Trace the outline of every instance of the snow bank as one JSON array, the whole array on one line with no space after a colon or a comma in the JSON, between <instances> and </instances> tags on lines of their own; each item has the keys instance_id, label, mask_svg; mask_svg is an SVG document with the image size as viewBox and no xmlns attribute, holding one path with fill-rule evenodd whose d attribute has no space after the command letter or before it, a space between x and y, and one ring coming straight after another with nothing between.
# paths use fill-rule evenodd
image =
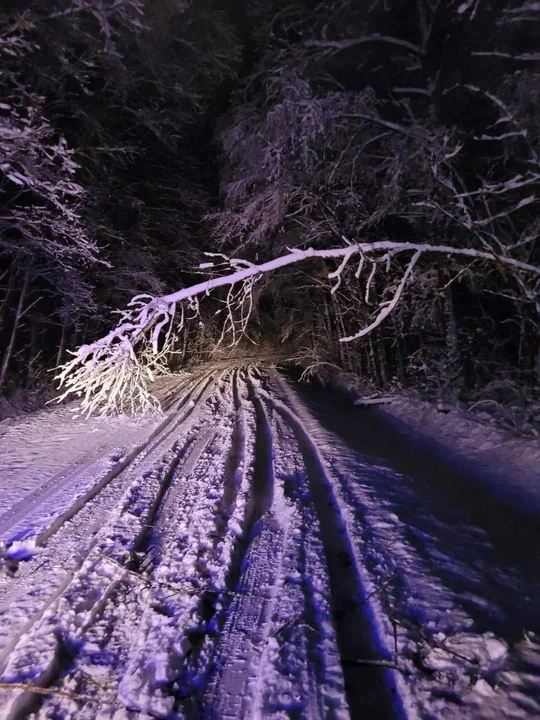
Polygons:
<instances>
[{"instance_id":1,"label":"snow bank","mask_svg":"<svg viewBox=\"0 0 540 720\"><path fill-rule=\"evenodd\" d=\"M462 467L474 465L475 472L488 482L496 494L504 495L506 500L533 513L540 512L540 441L536 438L524 438L490 424L485 424L482 419L459 408L453 408L441 413L435 404L424 401L412 395L401 395L393 398L376 410L366 410L366 412L377 412L400 433L421 444L429 444L431 448Z\"/></svg>"}]
</instances>

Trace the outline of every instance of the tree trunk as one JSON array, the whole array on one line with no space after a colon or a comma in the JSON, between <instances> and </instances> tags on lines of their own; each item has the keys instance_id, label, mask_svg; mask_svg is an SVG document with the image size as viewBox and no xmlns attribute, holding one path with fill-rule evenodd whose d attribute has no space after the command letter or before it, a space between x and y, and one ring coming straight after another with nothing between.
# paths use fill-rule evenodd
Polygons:
<instances>
[{"instance_id":1,"label":"tree trunk","mask_svg":"<svg viewBox=\"0 0 540 720\"><path fill-rule=\"evenodd\" d=\"M377 336L375 339L376 350L379 369L379 373L382 385L385 389L388 385L388 381L384 343L380 336L380 332L377 332Z\"/></svg>"},{"instance_id":2,"label":"tree trunk","mask_svg":"<svg viewBox=\"0 0 540 720\"><path fill-rule=\"evenodd\" d=\"M372 332L368 336L368 345L369 355L372 371L372 380L376 383L374 384L380 385L381 381L379 376L378 367L374 346Z\"/></svg>"},{"instance_id":3,"label":"tree trunk","mask_svg":"<svg viewBox=\"0 0 540 720\"><path fill-rule=\"evenodd\" d=\"M374 370L372 364L372 360L371 355L369 351L369 343L364 343L364 351L363 356L364 354L365 372L365 376L370 380L372 380L374 376Z\"/></svg>"},{"instance_id":4,"label":"tree trunk","mask_svg":"<svg viewBox=\"0 0 540 720\"><path fill-rule=\"evenodd\" d=\"M402 340L401 331L394 316L393 327L393 331L394 341L392 346L394 353L395 372L398 382L403 386L405 382L405 372L402 345Z\"/></svg>"},{"instance_id":5,"label":"tree trunk","mask_svg":"<svg viewBox=\"0 0 540 720\"><path fill-rule=\"evenodd\" d=\"M329 341L331 339L333 340L335 335L333 325L331 320L330 309L327 300L326 296L323 296L322 301L324 309L323 318L323 323L325 327L325 334Z\"/></svg>"},{"instance_id":6,"label":"tree trunk","mask_svg":"<svg viewBox=\"0 0 540 720\"><path fill-rule=\"evenodd\" d=\"M183 334L182 348L181 363L182 368L185 366L187 349L188 343L188 322L184 323Z\"/></svg>"},{"instance_id":7,"label":"tree trunk","mask_svg":"<svg viewBox=\"0 0 540 720\"><path fill-rule=\"evenodd\" d=\"M28 267L25 272L23 283L20 293L10 338L2 363L0 370L0 393L3 389L5 382L8 368L13 352L21 318L24 313L23 306L30 278L31 269Z\"/></svg>"},{"instance_id":8,"label":"tree trunk","mask_svg":"<svg viewBox=\"0 0 540 720\"><path fill-rule=\"evenodd\" d=\"M28 389L32 386L32 382L35 376L35 368L41 352L39 348L38 335L39 326L36 318L32 318L30 324L30 339L29 358L27 366L26 379L26 389Z\"/></svg>"},{"instance_id":9,"label":"tree trunk","mask_svg":"<svg viewBox=\"0 0 540 720\"><path fill-rule=\"evenodd\" d=\"M10 269L9 280L7 285L5 294L0 305L0 334L1 334L9 305L9 300L11 296L13 288L15 275L15 271L12 269Z\"/></svg>"},{"instance_id":10,"label":"tree trunk","mask_svg":"<svg viewBox=\"0 0 540 720\"><path fill-rule=\"evenodd\" d=\"M448 397L440 399L444 401L448 400L453 403L457 402L461 393L463 382L463 370L461 356L459 349L459 341L457 323L454 306L451 285L444 288L445 339L447 358L447 373L448 377L443 379Z\"/></svg>"},{"instance_id":11,"label":"tree trunk","mask_svg":"<svg viewBox=\"0 0 540 720\"><path fill-rule=\"evenodd\" d=\"M66 347L68 331L68 320L65 316L62 321L62 328L60 341L56 358L56 367L60 366L64 357Z\"/></svg>"},{"instance_id":12,"label":"tree trunk","mask_svg":"<svg viewBox=\"0 0 540 720\"><path fill-rule=\"evenodd\" d=\"M401 340L397 337L396 344L396 350L395 354L396 358L396 370L398 379L400 384L403 385L405 384L405 375L406 377L402 348Z\"/></svg>"},{"instance_id":13,"label":"tree trunk","mask_svg":"<svg viewBox=\"0 0 540 720\"><path fill-rule=\"evenodd\" d=\"M336 299L335 295L331 295L332 303L338 337L345 337L346 333L341 311L339 304ZM345 370L350 370L350 364L348 354L350 350L345 343L341 343L338 338L339 352L339 360L341 367Z\"/></svg>"}]
</instances>

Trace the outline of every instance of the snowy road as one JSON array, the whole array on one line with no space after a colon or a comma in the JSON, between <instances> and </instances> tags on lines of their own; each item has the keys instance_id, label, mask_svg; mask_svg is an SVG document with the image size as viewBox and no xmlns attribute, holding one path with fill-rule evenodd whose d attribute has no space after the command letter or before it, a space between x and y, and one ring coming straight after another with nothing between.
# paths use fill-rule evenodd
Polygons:
<instances>
[{"instance_id":1,"label":"snowy road","mask_svg":"<svg viewBox=\"0 0 540 720\"><path fill-rule=\"evenodd\" d=\"M364 456L317 420L294 390L275 371L221 364L189 376L167 378L161 389L166 415L158 420L73 420L66 409L49 410L6 428L0 440L0 718L209 718L213 719L272 718L519 718L540 716L540 601L540 570L531 563L502 563L489 532L473 512L455 534L455 516L439 521L431 489L419 490L408 476ZM523 629L504 621L514 600Z\"/></svg>"}]
</instances>

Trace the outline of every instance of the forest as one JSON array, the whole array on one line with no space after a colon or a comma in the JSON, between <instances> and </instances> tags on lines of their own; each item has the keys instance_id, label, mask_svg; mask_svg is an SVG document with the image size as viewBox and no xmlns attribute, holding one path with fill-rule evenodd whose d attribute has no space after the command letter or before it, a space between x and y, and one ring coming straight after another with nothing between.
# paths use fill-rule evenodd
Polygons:
<instances>
[{"instance_id":1,"label":"forest","mask_svg":"<svg viewBox=\"0 0 540 720\"><path fill-rule=\"evenodd\" d=\"M413 389L444 407L461 403L501 415L519 429L540 418L540 228L537 193L540 183L540 3L527 0L155 0L3 0L0 19L0 392L8 398L51 398L55 367L64 397L79 397L87 411L152 408L151 384L154 376L228 352L280 356L310 375L351 374L370 392Z\"/></svg>"}]
</instances>

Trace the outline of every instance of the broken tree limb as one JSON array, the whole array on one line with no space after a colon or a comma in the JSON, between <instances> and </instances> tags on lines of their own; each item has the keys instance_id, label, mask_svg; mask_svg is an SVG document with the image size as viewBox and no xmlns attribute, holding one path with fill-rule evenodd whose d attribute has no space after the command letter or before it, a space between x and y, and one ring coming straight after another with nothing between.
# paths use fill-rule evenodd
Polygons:
<instances>
[{"instance_id":1,"label":"broken tree limb","mask_svg":"<svg viewBox=\"0 0 540 720\"><path fill-rule=\"evenodd\" d=\"M220 287L229 287L225 302L227 322L237 339L245 332L252 303L251 295L255 281L264 275L296 263L315 258L341 261L337 271L331 274L338 280L349 260L356 256L371 260L370 285L378 268L385 264L387 269L391 261L402 255L412 253L401 279L390 300L380 303L376 317L369 325L352 335L340 338L340 342L350 342L367 335L390 315L402 298L406 285L412 280L414 267L423 255L434 254L494 262L513 271L540 277L540 268L504 254L473 249L423 243L383 241L353 243L349 241L345 246L318 250L311 248L293 251L261 264L241 263L236 259L228 265L233 271L159 297L140 295L132 299L127 310L120 312L121 322L104 337L75 351L69 361L59 368L56 378L64 391L58 400L73 396L81 398L81 409L88 414L100 408L102 412L114 412L128 408L133 412L139 409L152 409L160 405L147 389L147 381L163 368L167 347L159 347L161 332L168 327L167 338L171 337L170 328L173 322L179 323L178 332L184 321L184 312L178 320L177 310L187 307L197 316L199 298ZM235 333L234 316L240 316L240 331ZM231 291L238 284L241 292Z\"/></svg>"}]
</instances>

